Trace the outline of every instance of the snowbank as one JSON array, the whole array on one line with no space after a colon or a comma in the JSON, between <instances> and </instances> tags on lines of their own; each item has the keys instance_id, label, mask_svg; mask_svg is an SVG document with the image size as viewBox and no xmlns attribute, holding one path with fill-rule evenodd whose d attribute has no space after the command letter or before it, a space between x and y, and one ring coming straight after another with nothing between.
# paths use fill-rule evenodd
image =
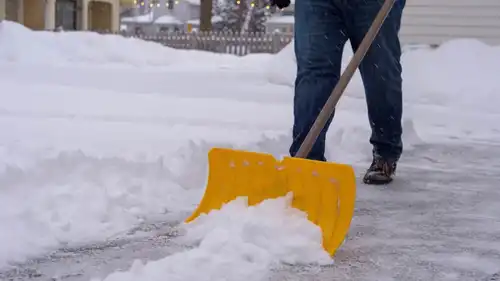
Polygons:
<instances>
[{"instance_id":1,"label":"snowbank","mask_svg":"<svg viewBox=\"0 0 500 281\"><path fill-rule=\"evenodd\" d=\"M186 60L182 53L155 43L147 42L132 38L127 38L117 35L102 35L91 32L61 32L33 31L19 24L7 21L3 21L0 26L0 60L11 62L21 62L55 64L76 63L87 63L91 64L102 63L128 63L134 65L149 64L166 65Z\"/></svg>"},{"instance_id":2,"label":"snowbank","mask_svg":"<svg viewBox=\"0 0 500 281\"><path fill-rule=\"evenodd\" d=\"M128 272L113 272L103 281L133 281L137 280L160 281L164 280L177 281L250 280L267 280L270 268L282 262L292 264L314 264L325 265L332 264L333 260L321 245L321 232L319 228L307 220L306 214L290 207L291 193L285 197L265 201L256 206L248 207L245 198L240 198L226 205L219 211L213 211L209 215L201 216L191 224L185 226L186 233L182 240L188 245L196 245L193 249L177 253L157 261L151 261L144 265L141 261L136 260Z\"/></svg>"},{"instance_id":3,"label":"snowbank","mask_svg":"<svg viewBox=\"0 0 500 281\"><path fill-rule=\"evenodd\" d=\"M132 227L137 226L146 220L150 222L158 218L162 220L177 220L179 215L190 213L200 197L199 189L189 189L185 181L183 186L176 182L176 170L168 168L174 164L181 169L183 164L194 166L190 157L186 163L181 158L172 156L171 161L128 161L118 158L99 158L87 156L80 152L68 152L41 162L29 169L23 169L12 166L7 167L0 175L0 185L1 189L0 204L4 208L0 215L0 222L6 229L0 228L0 268L15 262L23 262L26 258L44 254L63 246L76 247L81 243L98 242L105 238L122 237Z\"/></svg>"},{"instance_id":4,"label":"snowbank","mask_svg":"<svg viewBox=\"0 0 500 281\"><path fill-rule=\"evenodd\" d=\"M431 102L435 104L444 106L457 105L484 110L499 112L498 107L500 87L500 80L497 76L500 72L500 46L489 46L477 40L469 39L461 39L447 42L435 49L421 49L409 51L404 54L402 59L404 75L404 91L411 100Z\"/></svg>"},{"instance_id":5,"label":"snowbank","mask_svg":"<svg viewBox=\"0 0 500 281\"><path fill-rule=\"evenodd\" d=\"M498 94L500 90L500 80L497 75L500 71L500 46L490 46L473 39L456 39L443 44L436 49L426 48L405 49L402 57L404 98L408 102L421 102L444 106L457 105L492 110L496 110L499 99ZM269 82L293 86L296 73L295 55L292 42L279 53L270 63L268 72ZM346 96L355 96L362 97L364 92L358 70L346 90ZM353 54L348 42L345 47L342 63L344 69Z\"/></svg>"},{"instance_id":6,"label":"snowbank","mask_svg":"<svg viewBox=\"0 0 500 281\"><path fill-rule=\"evenodd\" d=\"M246 58L242 59L238 57L230 55L188 50L180 50L166 47L158 43L150 42L134 38L127 38L120 35L104 35L92 32L67 32L33 31L17 23L3 20L0 24L0 62L8 62L38 64L61 65L69 64L102 65L108 66L112 65L149 66L176 66L180 65L185 68L195 65L207 65L217 67L241 66L253 62Z\"/></svg>"}]
</instances>

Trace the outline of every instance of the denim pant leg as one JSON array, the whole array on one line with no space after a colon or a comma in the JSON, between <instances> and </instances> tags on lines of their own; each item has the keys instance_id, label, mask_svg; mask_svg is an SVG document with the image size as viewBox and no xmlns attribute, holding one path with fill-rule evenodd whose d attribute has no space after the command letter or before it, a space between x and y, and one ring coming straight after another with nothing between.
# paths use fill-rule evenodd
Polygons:
<instances>
[{"instance_id":1,"label":"denim pant leg","mask_svg":"<svg viewBox=\"0 0 500 281\"><path fill-rule=\"evenodd\" d=\"M347 36L341 12L337 8L333 0L297 0L295 6L295 30L294 43L297 66L297 74L295 82L294 107L293 141L289 151L291 156L295 156L315 120L339 79L341 66L341 58L344 46L347 40ZM306 158L325 162L325 143L326 133L332 120L332 115Z\"/></svg>"},{"instance_id":2,"label":"denim pant leg","mask_svg":"<svg viewBox=\"0 0 500 281\"><path fill-rule=\"evenodd\" d=\"M368 111L368 115L372 133L370 142L373 146L373 155L392 160L398 160L403 150L402 137L402 83L401 48L398 36L403 9L405 5L405 0L398 0L381 28L371 47L368 51L360 66L360 71L364 85ZM351 0L347 10L347 28L352 46L354 50L358 47L383 4L384 0Z\"/></svg>"}]
</instances>

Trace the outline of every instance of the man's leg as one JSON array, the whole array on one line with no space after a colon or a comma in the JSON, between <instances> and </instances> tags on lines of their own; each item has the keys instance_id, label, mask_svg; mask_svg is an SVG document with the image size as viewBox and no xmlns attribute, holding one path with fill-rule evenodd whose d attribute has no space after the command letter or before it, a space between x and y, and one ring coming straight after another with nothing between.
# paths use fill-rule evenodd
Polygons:
<instances>
[{"instance_id":1,"label":"man's leg","mask_svg":"<svg viewBox=\"0 0 500 281\"><path fill-rule=\"evenodd\" d=\"M405 0L397 0L392 10L380 30L378 35L366 55L360 66L360 71L364 85L368 110L368 115L372 133L370 142L373 146L374 161L364 178L364 183L385 184L391 181L403 148L401 136L402 132L402 68L400 63L401 51L400 42L398 36L403 9L405 5ZM347 27L353 49L357 49L383 4L384 0L351 0L348 9L348 20Z\"/></svg>"},{"instance_id":2,"label":"man's leg","mask_svg":"<svg viewBox=\"0 0 500 281\"><path fill-rule=\"evenodd\" d=\"M347 36L342 14L337 8L335 2L338 0L298 0L295 5L295 35L294 40L297 65L297 74L295 82L294 109L293 142L290 148L290 155L294 157L304 139L339 79L341 66L341 59L344 46L347 40ZM321 161L325 161L325 136L332 119L331 117L317 140L307 158Z\"/></svg>"}]
</instances>

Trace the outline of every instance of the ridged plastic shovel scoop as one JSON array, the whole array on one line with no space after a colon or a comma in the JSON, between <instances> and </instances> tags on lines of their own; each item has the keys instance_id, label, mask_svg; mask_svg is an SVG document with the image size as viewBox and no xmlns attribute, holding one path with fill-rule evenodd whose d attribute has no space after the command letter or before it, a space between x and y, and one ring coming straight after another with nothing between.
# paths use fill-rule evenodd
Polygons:
<instances>
[{"instance_id":1,"label":"ridged plastic shovel scoop","mask_svg":"<svg viewBox=\"0 0 500 281\"><path fill-rule=\"evenodd\" d=\"M223 148L213 148L208 152L209 166L209 173L206 189L203 197L195 212L186 220L187 224L202 214L206 214L215 209L219 209L225 204L241 196L248 197L248 205L255 205L265 200L284 196L291 191L293 195L292 206L306 213L309 220L321 228L325 250L333 256L346 237L354 212L356 188L356 180L354 170L350 165L305 159L321 131L334 110L337 103L393 6L395 0L386 0L360 45L344 72L301 146L295 157L286 157L280 161L269 154Z\"/></svg>"}]
</instances>

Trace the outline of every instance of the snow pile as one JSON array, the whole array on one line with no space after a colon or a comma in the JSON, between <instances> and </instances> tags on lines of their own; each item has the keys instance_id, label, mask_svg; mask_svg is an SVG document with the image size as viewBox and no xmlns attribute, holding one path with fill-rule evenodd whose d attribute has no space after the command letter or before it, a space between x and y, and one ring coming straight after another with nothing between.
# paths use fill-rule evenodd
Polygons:
<instances>
[{"instance_id":1,"label":"snow pile","mask_svg":"<svg viewBox=\"0 0 500 281\"><path fill-rule=\"evenodd\" d=\"M0 27L0 42L9 42L0 46L0 59L4 61L56 64L65 63L129 63L134 65L149 64L170 64L186 59L180 54L174 54L174 50L167 48L155 43L147 42L132 38L125 38L118 35L102 35L90 32L67 32L33 31L19 24L7 21L3 21Z\"/></svg>"},{"instance_id":2,"label":"snow pile","mask_svg":"<svg viewBox=\"0 0 500 281\"><path fill-rule=\"evenodd\" d=\"M126 38L120 35L104 35L92 32L67 32L33 31L17 23L3 20L0 24L0 62L32 63L54 65L77 64L94 65L98 64L107 66L112 65L149 66L164 66L181 65L185 67L191 65L206 64L213 67L229 67L246 63L252 63L247 59L241 59L235 56L223 54L216 54L208 52L185 50L179 50L163 46L161 44L134 38ZM264 55L259 57L268 58Z\"/></svg>"},{"instance_id":3,"label":"snow pile","mask_svg":"<svg viewBox=\"0 0 500 281\"><path fill-rule=\"evenodd\" d=\"M190 224L185 226L186 234L182 239L189 244L195 244L194 248L177 253L157 261L152 261L144 264L137 259L128 272L116 272L106 277L103 281L133 281L137 280L148 281L189 281L193 280L204 281L225 280L229 281L252 280L265 280L269 277L270 269L280 263L299 264L314 264L325 265L332 264L333 260L321 245L321 230L307 219L305 213L290 207L292 193L277 199L267 200L256 206L248 206L245 198L239 198L227 204L220 210L213 211L208 215L202 216Z\"/></svg>"},{"instance_id":4,"label":"snow pile","mask_svg":"<svg viewBox=\"0 0 500 281\"><path fill-rule=\"evenodd\" d=\"M279 52L275 56L269 63L267 71L268 75L268 80L272 83L291 86L294 86L295 77L297 69L295 55L294 46L294 42L293 40Z\"/></svg>"},{"instance_id":5,"label":"snow pile","mask_svg":"<svg viewBox=\"0 0 500 281\"><path fill-rule=\"evenodd\" d=\"M447 42L435 49L422 49L410 51L404 54L402 59L404 75L404 83L405 91L412 100L426 101L445 106L456 105L471 108L480 108L498 111L495 104L499 101L500 83L498 76L500 72L500 46L489 46L477 40L469 39L461 39Z\"/></svg>"},{"instance_id":6,"label":"snow pile","mask_svg":"<svg viewBox=\"0 0 500 281\"><path fill-rule=\"evenodd\" d=\"M0 241L3 241L0 248L0 268L13 261L23 262L26 257L43 254L48 251L64 246L72 247L84 243L100 241L104 238L110 238L123 235L133 227L145 221L164 220L180 220L192 211L200 199L200 190L181 187L176 181L177 172L169 169L170 163L129 161L118 158L95 158L77 152L62 154L55 158L43 161L30 169L22 169L8 166L0 176L1 195L0 204L3 208L0 217L1 224L9 227L0 229ZM171 156L178 166L182 166L182 160Z\"/></svg>"},{"instance_id":7,"label":"snow pile","mask_svg":"<svg viewBox=\"0 0 500 281\"><path fill-rule=\"evenodd\" d=\"M500 72L500 46L489 46L476 39L456 39L445 43L434 49L430 48L405 49L402 56L404 97L406 102L422 102L448 106L453 105L495 110L497 102L491 101L499 101L500 83L498 76ZM278 84L293 85L296 73L296 66L295 55L292 42L279 53L270 61L268 74L270 82ZM364 91L358 70L346 90L346 96L356 95L362 98ZM353 55L348 42L345 47L342 62L343 70Z\"/></svg>"}]
</instances>

